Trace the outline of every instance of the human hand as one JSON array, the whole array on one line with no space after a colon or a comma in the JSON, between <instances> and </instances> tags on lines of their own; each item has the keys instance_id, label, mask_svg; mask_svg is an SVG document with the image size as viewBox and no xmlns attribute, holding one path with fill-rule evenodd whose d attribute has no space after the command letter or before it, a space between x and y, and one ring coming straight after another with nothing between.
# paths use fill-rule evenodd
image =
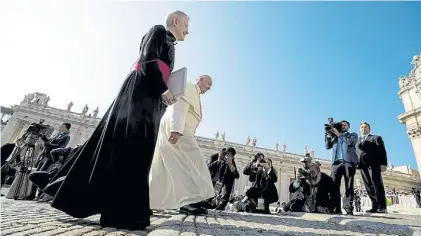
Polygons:
<instances>
[{"instance_id":1,"label":"human hand","mask_svg":"<svg viewBox=\"0 0 421 236\"><path fill-rule=\"evenodd\" d=\"M163 100L164 104L169 105L167 106L174 104L176 101L176 99L175 99L170 91L171 90L168 90L164 92L161 96L162 100Z\"/></svg>"},{"instance_id":2,"label":"human hand","mask_svg":"<svg viewBox=\"0 0 421 236\"><path fill-rule=\"evenodd\" d=\"M226 160L228 164L232 164L233 162L233 157L229 155L225 155L225 160Z\"/></svg>"},{"instance_id":3,"label":"human hand","mask_svg":"<svg viewBox=\"0 0 421 236\"><path fill-rule=\"evenodd\" d=\"M258 161L254 162L253 162L252 166L256 168L259 166L260 162Z\"/></svg>"},{"instance_id":4,"label":"human hand","mask_svg":"<svg viewBox=\"0 0 421 236\"><path fill-rule=\"evenodd\" d=\"M267 170L271 167L266 163L262 163L261 161L260 165L265 169Z\"/></svg>"},{"instance_id":5,"label":"human hand","mask_svg":"<svg viewBox=\"0 0 421 236\"><path fill-rule=\"evenodd\" d=\"M381 172L385 172L387 170L387 166L386 165L382 165L380 166L381 168Z\"/></svg>"},{"instance_id":6,"label":"human hand","mask_svg":"<svg viewBox=\"0 0 421 236\"><path fill-rule=\"evenodd\" d=\"M340 135L339 131L335 128L333 126L332 131L336 136L339 136Z\"/></svg>"},{"instance_id":7,"label":"human hand","mask_svg":"<svg viewBox=\"0 0 421 236\"><path fill-rule=\"evenodd\" d=\"M168 141L172 144L176 144L179 138L182 134L181 134L177 132L171 132L170 135L170 137Z\"/></svg>"},{"instance_id":8,"label":"human hand","mask_svg":"<svg viewBox=\"0 0 421 236\"><path fill-rule=\"evenodd\" d=\"M218 155L218 159L221 160L223 160L224 156L224 154L220 152Z\"/></svg>"}]
</instances>

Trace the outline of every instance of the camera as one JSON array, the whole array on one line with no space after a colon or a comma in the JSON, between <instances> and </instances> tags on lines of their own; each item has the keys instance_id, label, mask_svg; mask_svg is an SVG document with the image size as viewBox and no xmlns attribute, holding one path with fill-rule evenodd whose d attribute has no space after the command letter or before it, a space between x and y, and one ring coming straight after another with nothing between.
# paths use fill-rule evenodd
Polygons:
<instances>
[{"instance_id":1,"label":"camera","mask_svg":"<svg viewBox=\"0 0 421 236\"><path fill-rule=\"evenodd\" d=\"M298 178L301 179L309 179L310 175L310 171L307 169L299 168L298 171Z\"/></svg>"},{"instance_id":2,"label":"camera","mask_svg":"<svg viewBox=\"0 0 421 236\"><path fill-rule=\"evenodd\" d=\"M263 171L263 166L261 164L263 163L267 163L265 158L264 154L260 153L257 153L253 158L253 163L254 161L257 165L256 166L257 168L253 171L259 172Z\"/></svg>"},{"instance_id":3,"label":"camera","mask_svg":"<svg viewBox=\"0 0 421 236\"><path fill-rule=\"evenodd\" d=\"M342 123L343 122L334 122L333 118L328 118L328 124L324 124L325 131L326 135L330 137L334 137L336 136L333 132L333 128L335 128L341 133L343 132Z\"/></svg>"},{"instance_id":4,"label":"camera","mask_svg":"<svg viewBox=\"0 0 421 236\"><path fill-rule=\"evenodd\" d=\"M261 163L266 163L265 157L264 154L260 153L257 153L255 156L255 161Z\"/></svg>"},{"instance_id":5,"label":"camera","mask_svg":"<svg viewBox=\"0 0 421 236\"><path fill-rule=\"evenodd\" d=\"M229 148L224 148L220 151L219 156L222 160L225 160L227 156L229 156L234 157L236 154L236 150L232 147L227 147Z\"/></svg>"},{"instance_id":6,"label":"camera","mask_svg":"<svg viewBox=\"0 0 421 236\"><path fill-rule=\"evenodd\" d=\"M232 205L232 207L235 211L240 212L254 212L256 209L256 205L252 200L247 197L246 196L243 200L235 201Z\"/></svg>"},{"instance_id":7,"label":"camera","mask_svg":"<svg viewBox=\"0 0 421 236\"><path fill-rule=\"evenodd\" d=\"M309 166L312 160L312 158L308 156L304 157L299 161L303 163L303 168L299 168L298 171L298 177L301 179L308 179L310 176Z\"/></svg>"},{"instance_id":8,"label":"camera","mask_svg":"<svg viewBox=\"0 0 421 236\"><path fill-rule=\"evenodd\" d=\"M50 125L45 125L43 124L44 120L42 119L40 119L39 123L32 123L25 132L24 135L18 140L22 140L22 141L26 140L26 144L31 145L29 146L34 146L38 139L47 133L47 132L50 127Z\"/></svg>"}]
</instances>

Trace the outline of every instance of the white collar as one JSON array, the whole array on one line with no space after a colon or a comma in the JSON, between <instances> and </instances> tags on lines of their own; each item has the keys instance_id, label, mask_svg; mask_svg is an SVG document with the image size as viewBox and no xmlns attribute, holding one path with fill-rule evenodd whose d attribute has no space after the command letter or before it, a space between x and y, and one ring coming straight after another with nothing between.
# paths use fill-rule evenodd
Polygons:
<instances>
[{"instance_id":1,"label":"white collar","mask_svg":"<svg viewBox=\"0 0 421 236\"><path fill-rule=\"evenodd\" d=\"M198 84L196 83L195 85L197 93L200 94L201 94L201 90Z\"/></svg>"}]
</instances>

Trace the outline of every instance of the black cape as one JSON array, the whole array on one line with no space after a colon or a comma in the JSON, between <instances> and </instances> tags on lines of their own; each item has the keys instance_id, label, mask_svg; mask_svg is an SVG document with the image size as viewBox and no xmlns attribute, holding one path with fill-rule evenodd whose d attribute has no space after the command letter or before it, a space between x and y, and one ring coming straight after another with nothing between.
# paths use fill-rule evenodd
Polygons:
<instances>
[{"instance_id":1,"label":"black cape","mask_svg":"<svg viewBox=\"0 0 421 236\"><path fill-rule=\"evenodd\" d=\"M141 70L131 72L127 77L116 98L89 139L82 147L51 181L51 183L67 175L56 194L52 203L53 207L75 217L82 218L97 214L101 214L120 222L131 222L145 226L149 226L149 191L148 178L161 118L165 110L160 96L167 88L157 63L148 61L159 59L166 63L172 72L174 61L174 51L175 37L161 25L156 25L143 37L140 49L140 58ZM114 194L117 190L120 194Z\"/></svg>"}]
</instances>

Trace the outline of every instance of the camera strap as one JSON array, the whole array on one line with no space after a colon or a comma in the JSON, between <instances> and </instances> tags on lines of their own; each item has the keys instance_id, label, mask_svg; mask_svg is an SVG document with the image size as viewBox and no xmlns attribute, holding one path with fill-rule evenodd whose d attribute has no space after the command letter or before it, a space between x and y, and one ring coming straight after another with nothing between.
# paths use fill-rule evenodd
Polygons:
<instances>
[{"instance_id":1,"label":"camera strap","mask_svg":"<svg viewBox=\"0 0 421 236\"><path fill-rule=\"evenodd\" d=\"M218 181L215 183L214 190L215 195L219 195L220 191L221 192L223 184L219 181Z\"/></svg>"}]
</instances>

